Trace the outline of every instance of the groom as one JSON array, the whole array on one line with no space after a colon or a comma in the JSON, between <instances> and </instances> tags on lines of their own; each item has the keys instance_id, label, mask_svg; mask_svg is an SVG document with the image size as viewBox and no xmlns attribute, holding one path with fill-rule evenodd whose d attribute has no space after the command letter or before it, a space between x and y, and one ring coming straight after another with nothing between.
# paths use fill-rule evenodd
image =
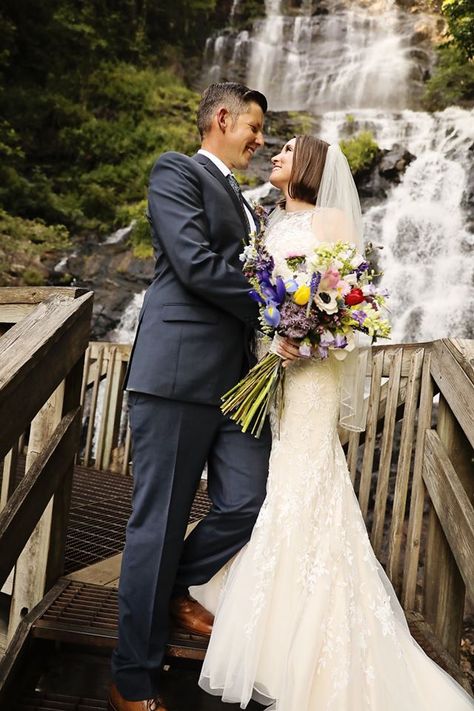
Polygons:
<instances>
[{"instance_id":1,"label":"groom","mask_svg":"<svg viewBox=\"0 0 474 711\"><path fill-rule=\"evenodd\" d=\"M169 631L169 616L176 625L196 634L210 635L213 616L189 596L188 587L207 582L248 540L265 495L270 439L268 422L259 440L241 432L238 426L220 414L220 397L250 369L249 338L258 321L257 305L248 297L249 286L241 271L239 256L248 233L257 227L257 219L243 197L231 169L244 170L263 141L262 129L267 102L263 95L235 82L210 85L203 94L198 111L198 124L203 146L193 158L172 151L161 156L152 170L149 193L149 210L156 261L155 279L147 291L140 316L127 379L134 458L133 510L128 525L119 587L119 641L112 660L112 683L108 707L114 711L167 711L159 695L159 675ZM211 509L183 543L192 502L206 461Z\"/></svg>"}]
</instances>

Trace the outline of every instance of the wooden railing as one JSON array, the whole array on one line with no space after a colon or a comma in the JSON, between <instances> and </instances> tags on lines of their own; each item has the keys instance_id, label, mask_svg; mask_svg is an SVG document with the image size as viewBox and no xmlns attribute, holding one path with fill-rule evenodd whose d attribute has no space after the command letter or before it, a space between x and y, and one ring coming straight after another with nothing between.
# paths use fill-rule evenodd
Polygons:
<instances>
[{"instance_id":1,"label":"wooden railing","mask_svg":"<svg viewBox=\"0 0 474 711\"><path fill-rule=\"evenodd\" d=\"M0 588L6 584L12 595L8 636L12 638L21 620L63 572L64 551L74 459L78 449L82 419L80 401L84 356L89 340L92 309L92 294L76 289L33 289L1 288L0 293L0 345L0 464L2 475L0 506ZM17 481L17 458L26 455L25 475Z\"/></svg>"},{"instance_id":2,"label":"wooden railing","mask_svg":"<svg viewBox=\"0 0 474 711\"><path fill-rule=\"evenodd\" d=\"M367 428L363 434L340 432L340 438L347 451L347 458L354 486L375 552L383 564L407 612L425 617L446 649L457 661L466 591L474 605L474 471L473 467L474 421L474 341L441 340L433 343L407 344L374 347L368 372L371 380ZM85 417L81 461L85 464L126 474L130 473L130 436L122 386L131 346L106 343L91 343L86 356L83 396L85 405Z\"/></svg>"}]
</instances>

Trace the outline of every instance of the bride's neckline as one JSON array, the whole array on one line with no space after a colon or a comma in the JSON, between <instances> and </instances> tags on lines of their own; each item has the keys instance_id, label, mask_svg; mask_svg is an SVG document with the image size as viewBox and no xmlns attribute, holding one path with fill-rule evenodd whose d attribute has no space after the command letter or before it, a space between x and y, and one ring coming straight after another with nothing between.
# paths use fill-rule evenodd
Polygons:
<instances>
[{"instance_id":1,"label":"bride's neckline","mask_svg":"<svg viewBox=\"0 0 474 711\"><path fill-rule=\"evenodd\" d=\"M313 208L304 208L299 210L289 211L285 209L282 210L283 213L285 217L297 215L310 212L314 212L315 208L316 207L311 207Z\"/></svg>"}]
</instances>

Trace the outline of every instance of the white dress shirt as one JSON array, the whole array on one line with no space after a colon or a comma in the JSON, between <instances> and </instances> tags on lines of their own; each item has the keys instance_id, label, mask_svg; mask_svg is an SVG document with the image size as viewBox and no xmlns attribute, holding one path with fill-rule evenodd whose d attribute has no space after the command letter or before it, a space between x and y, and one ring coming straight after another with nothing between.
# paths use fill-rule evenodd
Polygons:
<instances>
[{"instance_id":1,"label":"white dress shirt","mask_svg":"<svg viewBox=\"0 0 474 711\"><path fill-rule=\"evenodd\" d=\"M231 170L223 162L223 161L213 154L208 151L204 149L199 149L197 152L205 156L215 164L225 177L231 173ZM251 231L256 231L256 227L254 219L252 214L244 202L243 206L248 219Z\"/></svg>"}]
</instances>

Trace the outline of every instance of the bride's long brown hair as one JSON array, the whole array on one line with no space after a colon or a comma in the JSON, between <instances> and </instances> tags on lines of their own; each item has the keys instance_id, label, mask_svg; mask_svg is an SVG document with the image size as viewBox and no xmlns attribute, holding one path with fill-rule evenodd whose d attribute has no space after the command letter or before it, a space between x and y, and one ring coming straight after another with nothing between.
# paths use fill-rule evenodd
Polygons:
<instances>
[{"instance_id":1,"label":"bride's long brown hair","mask_svg":"<svg viewBox=\"0 0 474 711\"><path fill-rule=\"evenodd\" d=\"M297 136L295 144L291 175L288 187L288 192L291 198L300 200L315 205L327 155L329 144L321 139L307 134ZM284 199L278 203L284 209L286 202Z\"/></svg>"}]
</instances>

